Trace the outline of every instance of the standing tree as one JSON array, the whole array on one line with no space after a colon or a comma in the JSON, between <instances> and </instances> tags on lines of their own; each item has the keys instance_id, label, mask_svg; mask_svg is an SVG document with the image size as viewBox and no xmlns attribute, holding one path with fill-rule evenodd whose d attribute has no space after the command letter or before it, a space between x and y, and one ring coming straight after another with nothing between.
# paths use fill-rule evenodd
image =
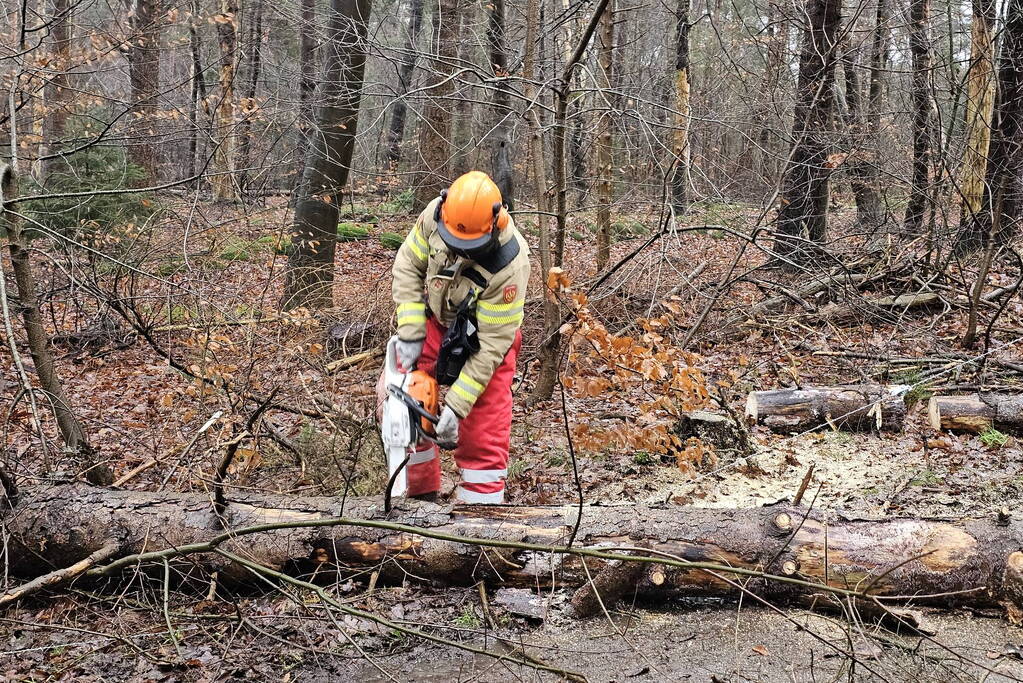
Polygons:
<instances>
[{"instance_id":1,"label":"standing tree","mask_svg":"<svg viewBox=\"0 0 1023 683\"><path fill-rule=\"evenodd\" d=\"M511 142L512 112L510 105L510 92L508 82L504 79L508 78L507 55L505 44L505 13L504 0L491 0L489 6L487 34L491 64L496 82L493 95L493 113L494 117L491 150L491 162L492 176L501 191L504 201L510 208L514 208L514 182L510 151Z\"/></svg>"},{"instance_id":2,"label":"standing tree","mask_svg":"<svg viewBox=\"0 0 1023 683\"><path fill-rule=\"evenodd\" d=\"M190 67L191 89L188 110L189 123L190 127L189 144L188 177L194 177L196 173L200 134L201 130L199 112L201 107L204 122L209 120L209 111L205 76L201 60L202 50L202 26L206 23L200 20L200 7L199 0L190 0L190 14L188 23L189 43L191 60Z\"/></svg>"},{"instance_id":3,"label":"standing tree","mask_svg":"<svg viewBox=\"0 0 1023 683\"><path fill-rule=\"evenodd\" d=\"M316 58L317 37L316 24L316 0L301 0L301 7L299 31L299 70L300 74L299 85L298 140L296 152L297 165L296 184L301 181L304 169L305 157L310 146L310 132L313 126L313 98L315 94L317 65ZM297 197L299 193L295 192L292 199Z\"/></svg>"},{"instance_id":4,"label":"standing tree","mask_svg":"<svg viewBox=\"0 0 1023 683\"><path fill-rule=\"evenodd\" d=\"M614 143L612 114L613 106L599 116L596 151L596 162L598 178L597 187L597 213L596 217L597 239L596 267L598 271L603 270L607 265L610 258L611 231L611 215L610 210L613 197L613 147ZM600 19L600 25L598 33L598 62L602 87L607 89L606 99L613 100L612 89L612 76L614 65L614 30L615 14L612 0Z\"/></svg>"},{"instance_id":5,"label":"standing tree","mask_svg":"<svg viewBox=\"0 0 1023 683\"><path fill-rule=\"evenodd\" d=\"M689 66L690 62L689 36L690 28L689 20L690 0L678 0L676 11L675 84L675 116L672 148L674 160L671 182L672 208L677 216L687 212L689 202L688 193L690 182L690 155L689 132L691 111Z\"/></svg>"},{"instance_id":6,"label":"standing tree","mask_svg":"<svg viewBox=\"0 0 1023 683\"><path fill-rule=\"evenodd\" d=\"M163 6L161 0L137 0L134 7L134 14L131 19L132 35L127 52L132 108L140 124L133 127L134 141L130 148L129 158L143 170L142 184L151 184L157 179L159 162L157 149L153 139L153 127L160 84L160 39L163 20Z\"/></svg>"},{"instance_id":7,"label":"standing tree","mask_svg":"<svg viewBox=\"0 0 1023 683\"><path fill-rule=\"evenodd\" d=\"M424 108L419 130L420 171L416 182L414 209L420 210L446 187L449 180L449 162L451 154L451 136L454 113L448 101L454 90L453 78L459 45L460 21L460 0L439 0L433 16L432 28L436 47L428 93L430 97Z\"/></svg>"},{"instance_id":8,"label":"standing tree","mask_svg":"<svg viewBox=\"0 0 1023 683\"><path fill-rule=\"evenodd\" d=\"M1023 0L1009 0L1006 10L999 62L997 99L994 112L993 128L982 209L977 213L978 233L984 241L990 236L1001 243L1017 236L1023 215L1023 195L1020 190L1023 179Z\"/></svg>"},{"instance_id":9,"label":"standing tree","mask_svg":"<svg viewBox=\"0 0 1023 683\"><path fill-rule=\"evenodd\" d=\"M252 118L258 108L256 97L262 68L263 8L263 0L255 0L250 11L245 55L247 63L247 71L245 81L245 93L240 103L243 118L239 127L238 172L238 187L244 193L248 190L249 176L248 168L251 162L252 134Z\"/></svg>"},{"instance_id":10,"label":"standing tree","mask_svg":"<svg viewBox=\"0 0 1023 683\"><path fill-rule=\"evenodd\" d=\"M922 233L927 203L927 198L930 182L931 150L931 98L930 91L932 58L929 31L929 0L910 0L909 7L910 20L909 31L909 44L912 57L912 74L911 89L913 108L912 134L913 146L912 178L909 201L905 212L904 229L910 236Z\"/></svg>"},{"instance_id":11,"label":"standing tree","mask_svg":"<svg viewBox=\"0 0 1023 683\"><path fill-rule=\"evenodd\" d=\"M841 18L841 0L806 0L806 16L809 24L805 33L800 58L792 146L784 177L774 250L781 256L793 260L804 260L809 254L802 241L818 242L825 238L830 176L833 164L829 160L830 133L834 96L834 77L837 48L836 37Z\"/></svg>"},{"instance_id":12,"label":"standing tree","mask_svg":"<svg viewBox=\"0 0 1023 683\"><path fill-rule=\"evenodd\" d=\"M972 0L973 14L971 28L971 56L967 79L967 99L965 105L965 123L966 145L963 154L960 187L962 198L962 229L958 247L962 249L976 248L981 242L980 224L976 218L983 205L995 94L995 26L997 19L997 8L994 0Z\"/></svg>"},{"instance_id":13,"label":"standing tree","mask_svg":"<svg viewBox=\"0 0 1023 683\"><path fill-rule=\"evenodd\" d=\"M318 96L319 106L316 116L316 131L310 138L303 179L298 188L291 249L287 269L283 307L288 310L300 306L319 308L331 305L340 195L348 179L356 134L366 55L366 38L372 0L332 0L328 24L329 41Z\"/></svg>"},{"instance_id":14,"label":"standing tree","mask_svg":"<svg viewBox=\"0 0 1023 683\"><path fill-rule=\"evenodd\" d=\"M399 81L387 135L387 162L394 166L400 161L402 144L407 113L406 96L410 88L418 56L417 41L422 19L424 0L410 0L410 12L406 35L406 40L398 73Z\"/></svg>"},{"instance_id":15,"label":"standing tree","mask_svg":"<svg viewBox=\"0 0 1023 683\"><path fill-rule=\"evenodd\" d=\"M47 111L44 126L44 137L47 147L47 154L42 163L41 176L44 183L55 172L59 171L66 163L59 153L64 138L68 115L68 71L70 67L71 33L71 20L73 12L69 0L53 0L50 14L52 47L50 67L53 71L53 75L46 87L45 92Z\"/></svg>"},{"instance_id":16,"label":"standing tree","mask_svg":"<svg viewBox=\"0 0 1023 683\"><path fill-rule=\"evenodd\" d=\"M238 24L238 0L221 0L219 13L214 16L220 52L219 89L216 111L216 134L213 139L215 145L213 158L214 174L211 180L214 198L220 200L237 200L235 180L233 176L235 159L234 151L234 92L235 70Z\"/></svg>"}]
</instances>

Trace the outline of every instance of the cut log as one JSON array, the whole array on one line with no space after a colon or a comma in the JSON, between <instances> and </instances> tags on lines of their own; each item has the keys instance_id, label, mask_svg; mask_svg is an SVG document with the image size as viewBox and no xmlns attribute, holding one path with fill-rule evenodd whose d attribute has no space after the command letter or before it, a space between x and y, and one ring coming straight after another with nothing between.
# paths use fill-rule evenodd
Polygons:
<instances>
[{"instance_id":1,"label":"cut log","mask_svg":"<svg viewBox=\"0 0 1023 683\"><path fill-rule=\"evenodd\" d=\"M746 415L756 424L764 425L774 431L784 433L798 432L825 427L855 431L871 431L875 430L897 432L902 430L906 413L904 395L908 388L904 385L845 385L847 386L813 387L750 392L746 406Z\"/></svg>"},{"instance_id":2,"label":"cut log","mask_svg":"<svg viewBox=\"0 0 1023 683\"><path fill-rule=\"evenodd\" d=\"M992 428L1015 434L1023 433L1023 395L1014 395L982 393L962 396L934 396L929 400L928 412L931 425L936 430L976 433L981 433Z\"/></svg>"},{"instance_id":3,"label":"cut log","mask_svg":"<svg viewBox=\"0 0 1023 683\"><path fill-rule=\"evenodd\" d=\"M31 578L83 561L114 540L118 545L115 557L173 549L208 540L224 532L265 524L306 524L299 527L230 535L221 547L270 568L292 574L336 577L335 572L367 575L378 568L381 581L421 580L468 586L482 580L490 585L527 588L580 587L589 581L578 555L544 550L541 546L563 546L573 531L577 507L443 506L409 503L385 516L379 500L235 495L218 517L208 496L196 493L141 493L94 488L82 483L45 487L26 488L4 518L8 541L5 556L10 574ZM781 506L730 510L626 505L584 508L574 547L587 549L586 567L593 576L615 558L597 557L600 552L649 553L651 558L636 587L638 596L660 599L683 595L735 595L738 589L728 572L672 566L669 557L728 566L738 571L767 572L799 583L761 578L750 573L739 577L749 591L778 602L794 602L819 592L824 582L839 590L866 590L872 595L921 604L991 606L1007 600L1014 604L1019 591L1010 559L1023 545L1023 522L995 519L851 519L819 510ZM258 587L261 581L220 554L195 551L186 559L167 553L168 560L191 575L200 570L219 571L218 580ZM537 544L533 548L485 547L460 542L452 536L482 539L484 544ZM139 565L130 557L120 567L131 573ZM162 558L148 565L162 573ZM105 573L97 566L85 575Z\"/></svg>"}]
</instances>

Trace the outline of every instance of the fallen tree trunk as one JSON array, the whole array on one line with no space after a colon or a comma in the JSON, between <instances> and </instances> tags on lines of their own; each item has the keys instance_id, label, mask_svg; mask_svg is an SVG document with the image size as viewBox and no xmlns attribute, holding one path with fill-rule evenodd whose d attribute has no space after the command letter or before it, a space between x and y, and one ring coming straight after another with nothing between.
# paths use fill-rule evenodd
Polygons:
<instances>
[{"instance_id":1,"label":"fallen tree trunk","mask_svg":"<svg viewBox=\"0 0 1023 683\"><path fill-rule=\"evenodd\" d=\"M789 433L827 427L857 431L902 431L906 412L904 394L907 387L900 385L848 385L827 387L811 387L751 392L747 400L746 414L754 423L763 425L776 432Z\"/></svg>"},{"instance_id":2,"label":"fallen tree trunk","mask_svg":"<svg viewBox=\"0 0 1023 683\"><path fill-rule=\"evenodd\" d=\"M928 412L931 425L936 430L982 433L992 428L1011 433L1023 433L1023 396L1017 395L993 394L984 393L961 396L934 396L929 400Z\"/></svg>"},{"instance_id":3,"label":"fallen tree trunk","mask_svg":"<svg viewBox=\"0 0 1023 683\"><path fill-rule=\"evenodd\" d=\"M89 569L87 576L150 565L161 571L165 559L194 575L197 570L220 571L219 579L257 586L265 585L242 566L204 546L187 546L221 536L219 548L291 575L369 574L368 569L379 569L381 581L421 580L466 586L482 580L492 585L529 587L581 587L612 561L630 553L647 556L635 590L650 597L735 594L739 578L750 591L779 602L799 601L820 592L825 582L838 592L863 591L871 595L926 604L987 606L1022 595L1013 568L1022 564L1023 523L1004 518L949 520L902 519L876 520L847 519L817 511L781 506L732 510L633 506L585 507L572 553L547 547L565 545L575 523L576 507L463 506L452 509L425 503L384 514L379 500L242 495L232 497L220 516L206 495L117 491L77 484L26 489L3 517L9 540L5 555L10 573L28 578L74 565L116 542L115 564ZM253 533L244 529L267 524L288 526Z\"/></svg>"},{"instance_id":4,"label":"fallen tree trunk","mask_svg":"<svg viewBox=\"0 0 1023 683\"><path fill-rule=\"evenodd\" d=\"M828 304L815 313L802 316L807 320L822 320L838 326L879 319L888 320L898 317L911 310L930 307L942 302L940 297L937 293L926 292L915 294L908 294L861 299L856 301Z\"/></svg>"}]
</instances>

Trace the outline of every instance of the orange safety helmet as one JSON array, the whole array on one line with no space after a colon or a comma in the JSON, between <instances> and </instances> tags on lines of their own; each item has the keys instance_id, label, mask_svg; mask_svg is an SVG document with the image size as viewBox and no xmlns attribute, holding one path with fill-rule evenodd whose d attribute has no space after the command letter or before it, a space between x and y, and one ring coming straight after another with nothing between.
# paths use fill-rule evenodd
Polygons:
<instances>
[{"instance_id":1,"label":"orange safety helmet","mask_svg":"<svg viewBox=\"0 0 1023 683\"><path fill-rule=\"evenodd\" d=\"M456 253L472 258L486 254L499 244L499 232L508 226L510 217L503 203L500 189L488 175L480 171L471 171L456 179L447 191L442 192L435 214L439 234L447 246Z\"/></svg>"},{"instance_id":2,"label":"orange safety helmet","mask_svg":"<svg viewBox=\"0 0 1023 683\"><path fill-rule=\"evenodd\" d=\"M406 385L406 393L419 403L430 414L437 416L439 405L439 388L436 379L424 371L416 370L410 373ZM430 434L434 433L434 425L428 420L420 417L422 430L426 433Z\"/></svg>"}]
</instances>

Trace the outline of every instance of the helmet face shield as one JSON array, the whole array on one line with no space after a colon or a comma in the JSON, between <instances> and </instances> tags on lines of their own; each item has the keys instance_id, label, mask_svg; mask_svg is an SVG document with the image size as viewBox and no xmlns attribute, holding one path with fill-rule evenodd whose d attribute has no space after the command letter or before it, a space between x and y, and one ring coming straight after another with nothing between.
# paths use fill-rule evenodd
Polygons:
<instances>
[{"instance_id":1,"label":"helmet face shield","mask_svg":"<svg viewBox=\"0 0 1023 683\"><path fill-rule=\"evenodd\" d=\"M499 242L498 231L494 229L474 239L463 239L454 234L442 220L438 222L437 227L442 240L450 251L471 260L476 260L492 252Z\"/></svg>"}]
</instances>

